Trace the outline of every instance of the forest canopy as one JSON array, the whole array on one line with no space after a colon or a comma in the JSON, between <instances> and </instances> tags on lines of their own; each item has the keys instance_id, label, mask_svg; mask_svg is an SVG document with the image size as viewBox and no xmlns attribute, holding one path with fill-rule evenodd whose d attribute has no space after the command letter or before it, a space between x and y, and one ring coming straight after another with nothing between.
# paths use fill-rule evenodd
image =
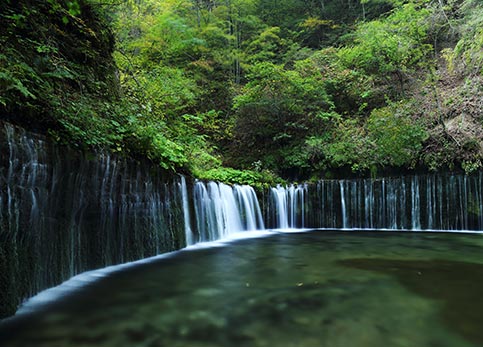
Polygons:
<instances>
[{"instance_id":1,"label":"forest canopy","mask_svg":"<svg viewBox=\"0 0 483 347\"><path fill-rule=\"evenodd\" d=\"M49 133L54 140L76 147L109 150L136 158L146 158L167 169L191 174L198 178L222 180L233 183L275 182L278 177L297 179L328 177L332 175L375 175L379 172L422 170L462 170L472 172L481 168L483 153L482 73L483 69L483 4L476 0L326 0L312 1L290 0L86 0L8 1L0 11L0 63L0 110L4 118Z\"/></svg>"}]
</instances>

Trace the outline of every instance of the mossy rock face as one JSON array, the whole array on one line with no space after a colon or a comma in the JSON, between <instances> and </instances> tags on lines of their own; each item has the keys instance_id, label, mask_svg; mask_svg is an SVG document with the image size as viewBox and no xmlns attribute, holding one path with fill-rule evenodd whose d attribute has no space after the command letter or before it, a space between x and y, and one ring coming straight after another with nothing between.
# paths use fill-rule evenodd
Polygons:
<instances>
[{"instance_id":1,"label":"mossy rock face","mask_svg":"<svg viewBox=\"0 0 483 347\"><path fill-rule=\"evenodd\" d=\"M9 250L8 247L10 246L2 236L0 239L0 319L7 317L14 314L16 310L19 303L13 291L13 286L14 284L11 277L12 271L13 270L9 261ZM12 252L11 248L10 252Z\"/></svg>"},{"instance_id":2,"label":"mossy rock face","mask_svg":"<svg viewBox=\"0 0 483 347\"><path fill-rule=\"evenodd\" d=\"M6 276L6 270L7 270L3 244L0 244L0 318L11 314L8 301L7 294L7 284L8 282Z\"/></svg>"}]
</instances>

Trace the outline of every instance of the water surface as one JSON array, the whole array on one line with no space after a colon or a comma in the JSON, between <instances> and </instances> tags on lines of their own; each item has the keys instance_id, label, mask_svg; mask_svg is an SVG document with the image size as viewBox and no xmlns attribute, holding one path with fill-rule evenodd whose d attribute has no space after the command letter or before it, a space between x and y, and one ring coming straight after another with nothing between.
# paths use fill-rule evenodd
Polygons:
<instances>
[{"instance_id":1,"label":"water surface","mask_svg":"<svg viewBox=\"0 0 483 347\"><path fill-rule=\"evenodd\" d=\"M227 246L178 252L169 257L131 267L108 276L37 310L16 316L0 325L0 345L10 347L102 346L191 347L269 346L286 347L387 347L396 346L419 347L474 347L483 345L483 298L483 236L479 234L311 231L303 233L275 233L268 237L235 241Z\"/></svg>"}]
</instances>

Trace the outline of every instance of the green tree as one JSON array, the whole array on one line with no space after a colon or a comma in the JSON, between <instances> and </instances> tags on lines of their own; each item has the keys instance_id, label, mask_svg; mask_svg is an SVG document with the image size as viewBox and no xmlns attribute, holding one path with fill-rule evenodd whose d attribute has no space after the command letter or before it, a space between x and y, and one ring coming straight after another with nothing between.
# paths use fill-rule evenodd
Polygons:
<instances>
[{"instance_id":1,"label":"green tree","mask_svg":"<svg viewBox=\"0 0 483 347\"><path fill-rule=\"evenodd\" d=\"M419 8L415 3L408 3L398 8L387 18L360 24L354 34L354 44L340 49L339 55L345 65L355 69L360 69L367 74L383 79L388 83L396 80L399 85L399 92L404 95L404 83L408 73L414 71L426 62L426 58L432 47L426 43L427 18L429 13L425 8Z\"/></svg>"},{"instance_id":2,"label":"green tree","mask_svg":"<svg viewBox=\"0 0 483 347\"><path fill-rule=\"evenodd\" d=\"M246 166L256 161L261 160L264 167L272 169L288 169L293 166L292 159L298 154L297 148L302 144L305 137L312 129L316 129L319 122L319 113L329 110L332 106L330 99L326 93L319 74L308 74L301 61L294 70L285 70L282 66L269 63L258 63L252 67L248 76L249 81L240 95L236 97L234 106L237 113L235 132L237 151L242 151L246 154L238 160L238 165Z\"/></svg>"},{"instance_id":3,"label":"green tree","mask_svg":"<svg viewBox=\"0 0 483 347\"><path fill-rule=\"evenodd\" d=\"M427 134L422 127L415 122L408 113L412 110L400 103L383 108L373 110L366 124L369 140L375 145L375 150L373 151L374 161L378 166L409 167L413 167L418 163L423 141L427 138Z\"/></svg>"}]
</instances>

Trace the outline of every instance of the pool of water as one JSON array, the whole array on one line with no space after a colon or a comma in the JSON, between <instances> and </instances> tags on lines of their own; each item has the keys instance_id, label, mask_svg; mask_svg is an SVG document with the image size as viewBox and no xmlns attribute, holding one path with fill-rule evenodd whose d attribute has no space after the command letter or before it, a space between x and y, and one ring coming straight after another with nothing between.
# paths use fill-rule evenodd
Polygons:
<instances>
[{"instance_id":1,"label":"pool of water","mask_svg":"<svg viewBox=\"0 0 483 347\"><path fill-rule=\"evenodd\" d=\"M483 345L483 235L447 233L341 232L324 230L296 233L275 233L266 237L234 241L223 247L203 248L177 252L168 257L157 259L112 273L50 303L4 321L0 325L0 345L7 347L81 347L85 346L128 347L229 347L233 346L252 347L388 347L395 346L418 347L474 347Z\"/></svg>"}]
</instances>

